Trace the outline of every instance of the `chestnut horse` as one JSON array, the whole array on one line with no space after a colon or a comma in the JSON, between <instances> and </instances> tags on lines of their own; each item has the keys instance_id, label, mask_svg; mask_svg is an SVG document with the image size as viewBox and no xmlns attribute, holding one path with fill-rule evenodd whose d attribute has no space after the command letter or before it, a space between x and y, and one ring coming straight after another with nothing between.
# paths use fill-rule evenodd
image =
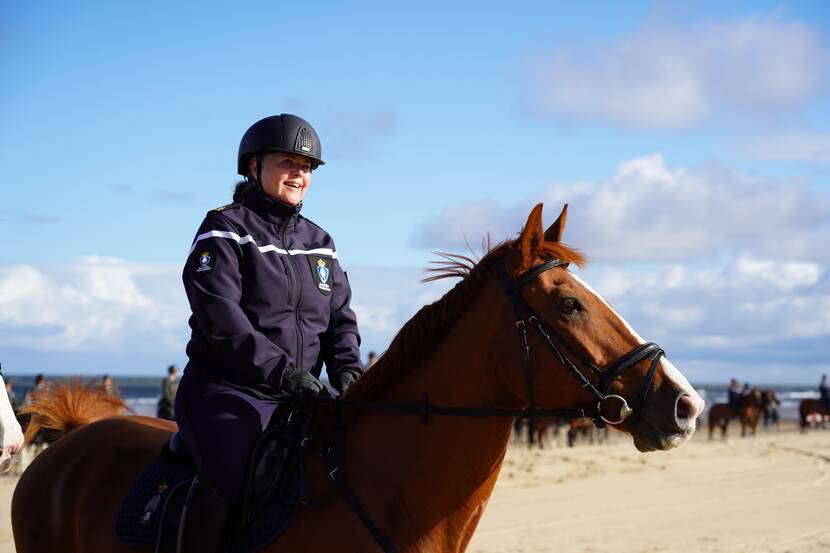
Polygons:
<instances>
[{"instance_id":1,"label":"chestnut horse","mask_svg":"<svg viewBox=\"0 0 830 553\"><path fill-rule=\"evenodd\" d=\"M810 418L821 422L822 424L827 421L830 416L830 413L827 408L820 400L814 399L803 399L799 405L799 410L800 426L803 432L810 426Z\"/></svg>"},{"instance_id":2,"label":"chestnut horse","mask_svg":"<svg viewBox=\"0 0 830 553\"><path fill-rule=\"evenodd\" d=\"M565 225L566 209L546 232L541 225L541 203L533 209L519 238L496 247L465 274L461 281L440 300L421 309L398 333L384 356L349 389L346 401L418 405L426 393L433 404L512 412L534 404L547 410L581 407L630 434L639 451L669 450L689 440L704 402L678 370L650 344L646 344L603 299L569 271L565 263L581 263L581 254L559 242ZM366 514L399 553L464 552L487 503L499 473L515 416L431 416L427 425L418 416L345 407L351 413L341 474ZM12 521L17 553L125 553L135 550L118 543L113 526L118 508L139 472L154 459L174 429L173 423L141 417L116 417L83 426L60 439L37 458L20 479L13 498ZM380 551L379 544L342 496L320 507L301 507L289 529L264 552L313 551L363 552ZM310 502L330 497L333 489L328 468L315 453L304 452L306 497ZM514 311L516 300L536 314L525 320ZM525 364L520 331L527 327L529 362ZM445 266L445 275L461 273L465 264L460 261ZM597 382L604 392L599 404L595 394ZM576 374L586 375L592 386L587 388ZM513 281L506 294L504 275ZM623 407L630 401L632 416ZM559 344L552 353L550 339Z\"/></svg>"},{"instance_id":3,"label":"chestnut horse","mask_svg":"<svg viewBox=\"0 0 830 553\"><path fill-rule=\"evenodd\" d=\"M749 433L755 437L757 428L762 412L762 397L760 389L754 388L751 392L742 398L741 403L737 416L741 423L741 436L744 437ZM713 404L709 411L709 440L713 439L713 435L715 427L720 427L722 433L721 435L725 440L727 433L727 428L731 419L735 417L736 415L728 404L723 403Z\"/></svg>"}]
</instances>

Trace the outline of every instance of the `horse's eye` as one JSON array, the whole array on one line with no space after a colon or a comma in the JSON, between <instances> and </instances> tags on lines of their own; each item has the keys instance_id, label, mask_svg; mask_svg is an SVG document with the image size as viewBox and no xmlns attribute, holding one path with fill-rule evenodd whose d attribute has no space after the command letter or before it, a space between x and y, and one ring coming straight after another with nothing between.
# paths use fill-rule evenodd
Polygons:
<instances>
[{"instance_id":1,"label":"horse's eye","mask_svg":"<svg viewBox=\"0 0 830 553\"><path fill-rule=\"evenodd\" d=\"M579 301L574 298L563 298L560 302L560 309L562 313L566 315L570 315L575 313L581 309Z\"/></svg>"}]
</instances>

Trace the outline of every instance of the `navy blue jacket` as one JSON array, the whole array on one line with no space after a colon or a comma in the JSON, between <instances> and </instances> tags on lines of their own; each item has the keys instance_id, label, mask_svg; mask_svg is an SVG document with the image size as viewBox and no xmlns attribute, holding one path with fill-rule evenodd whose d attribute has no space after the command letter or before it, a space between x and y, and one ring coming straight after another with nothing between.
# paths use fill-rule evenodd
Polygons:
<instances>
[{"instance_id":1,"label":"navy blue jacket","mask_svg":"<svg viewBox=\"0 0 830 553\"><path fill-rule=\"evenodd\" d=\"M189 358L185 382L222 382L231 386L270 395L280 388L282 374L286 367L293 366L319 376L324 362L330 379L342 368L362 369L359 351L360 339L355 315L350 307L351 291L345 274L341 268L332 238L322 229L299 214L300 206L286 206L254 188L242 202L209 211L199 229L183 271L183 279L192 312L189 322L193 334L186 350Z\"/></svg>"}]
</instances>

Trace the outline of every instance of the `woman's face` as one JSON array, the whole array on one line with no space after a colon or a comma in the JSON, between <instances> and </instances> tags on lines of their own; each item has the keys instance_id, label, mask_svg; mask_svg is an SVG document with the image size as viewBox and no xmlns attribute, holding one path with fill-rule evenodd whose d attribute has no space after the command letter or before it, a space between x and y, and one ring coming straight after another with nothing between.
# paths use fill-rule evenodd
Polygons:
<instances>
[{"instance_id":1,"label":"woman's face","mask_svg":"<svg viewBox=\"0 0 830 553\"><path fill-rule=\"evenodd\" d=\"M266 154L262 159L261 183L264 190L268 195L288 205L297 205L302 201L311 181L312 164L309 158L300 155L279 152ZM252 159L250 167L253 175L256 175L256 160Z\"/></svg>"}]
</instances>

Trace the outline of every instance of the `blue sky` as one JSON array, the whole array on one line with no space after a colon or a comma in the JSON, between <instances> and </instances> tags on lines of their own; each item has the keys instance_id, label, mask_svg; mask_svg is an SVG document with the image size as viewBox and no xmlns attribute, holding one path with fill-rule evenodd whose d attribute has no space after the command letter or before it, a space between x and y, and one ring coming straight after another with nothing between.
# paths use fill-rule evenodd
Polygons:
<instances>
[{"instance_id":1,"label":"blue sky","mask_svg":"<svg viewBox=\"0 0 830 553\"><path fill-rule=\"evenodd\" d=\"M545 200L549 220L566 200L574 208L567 238L594 260L584 274L643 334L660 341L691 379L722 380L733 374L752 380L811 382L830 367L830 291L827 248L830 186L830 10L821 2L727 2L685 6L670 2L570 3L542 2L484 7L479 3L396 5L385 3L316 3L311 7L272 3L0 3L0 289L0 358L11 371L152 373L183 359L187 313L178 270L204 212L229 202L239 138L250 123L265 115L293 111L312 122L321 136L327 165L316 172L303 212L331 232L352 281L366 349L382 350L400 324L444 289L416 283L433 249L462 250L465 236L475 244L485 231L500 239L518 231L532 203Z\"/></svg>"}]
</instances>

